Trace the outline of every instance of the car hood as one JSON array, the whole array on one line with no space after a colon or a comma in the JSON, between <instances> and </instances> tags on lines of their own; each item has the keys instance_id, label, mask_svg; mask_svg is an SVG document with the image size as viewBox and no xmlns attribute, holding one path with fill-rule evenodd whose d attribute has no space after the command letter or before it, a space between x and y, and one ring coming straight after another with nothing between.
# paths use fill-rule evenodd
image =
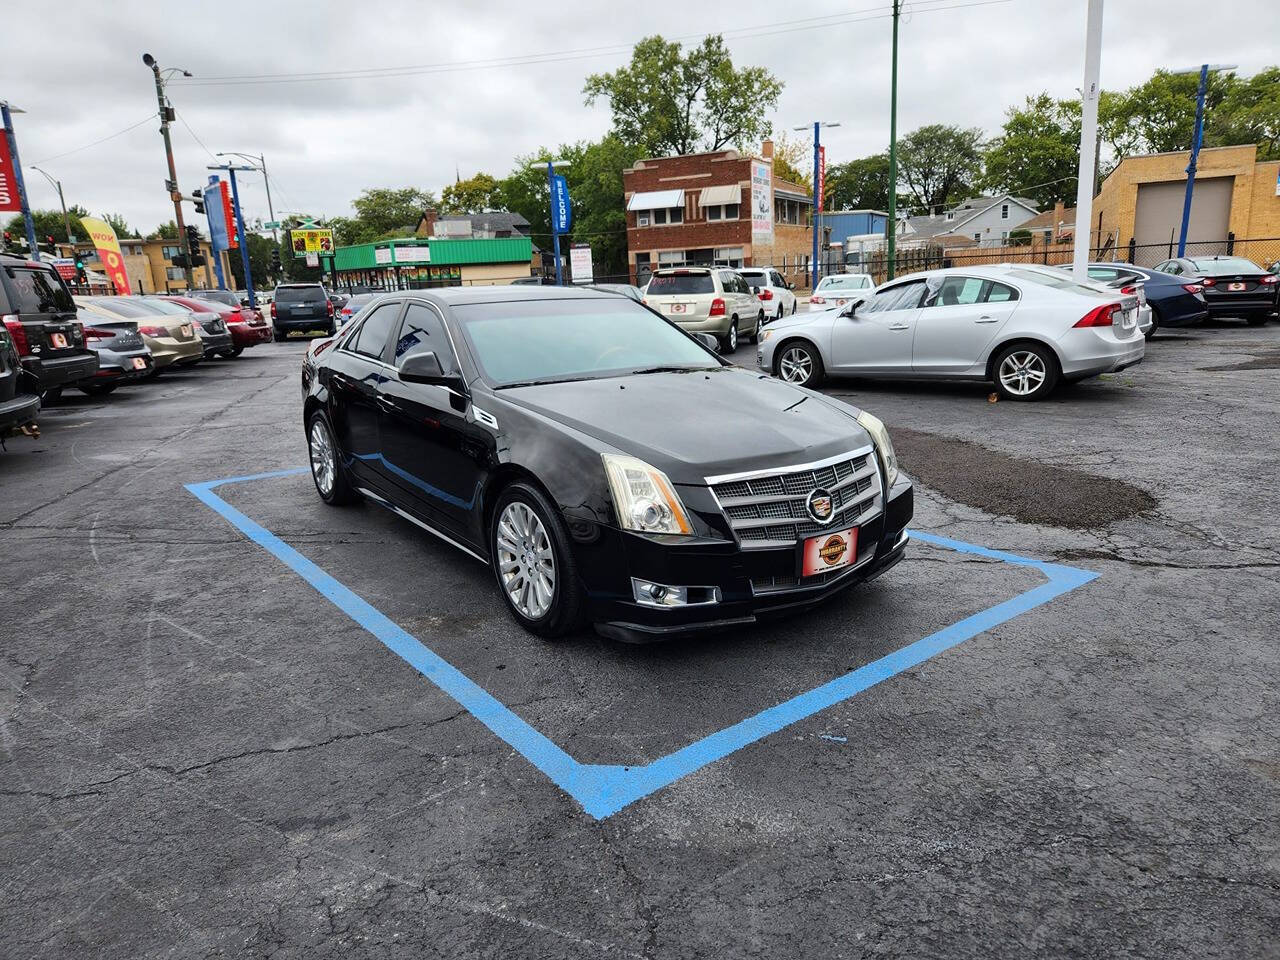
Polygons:
<instances>
[{"instance_id":1,"label":"car hood","mask_svg":"<svg viewBox=\"0 0 1280 960\"><path fill-rule=\"evenodd\" d=\"M795 314L770 323L766 329L771 332L770 336L775 339L783 332L807 328L813 330L829 328L838 317L840 308L834 307Z\"/></svg>"},{"instance_id":2,"label":"car hood","mask_svg":"<svg viewBox=\"0 0 1280 960\"><path fill-rule=\"evenodd\" d=\"M870 437L856 421L857 409L813 392L735 366L709 370L647 374L504 389L497 393L505 400L581 432L621 452L633 455L663 470L675 483L701 485L706 477L813 462L871 445Z\"/></svg>"}]
</instances>

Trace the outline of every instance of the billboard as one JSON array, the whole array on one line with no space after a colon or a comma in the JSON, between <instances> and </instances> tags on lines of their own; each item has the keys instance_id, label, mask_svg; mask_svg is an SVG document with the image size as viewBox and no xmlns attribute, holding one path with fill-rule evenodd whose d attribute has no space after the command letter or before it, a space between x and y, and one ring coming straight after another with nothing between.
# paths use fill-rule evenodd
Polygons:
<instances>
[{"instance_id":1,"label":"billboard","mask_svg":"<svg viewBox=\"0 0 1280 960\"><path fill-rule=\"evenodd\" d=\"M590 246L585 244L574 244L570 251L570 262L572 282L586 284L593 282L593 266Z\"/></svg>"},{"instance_id":2,"label":"billboard","mask_svg":"<svg viewBox=\"0 0 1280 960\"><path fill-rule=\"evenodd\" d=\"M81 224L94 244L97 254L118 294L126 295L132 293L118 240L111 226L100 219L85 217L81 217Z\"/></svg>"},{"instance_id":3,"label":"billboard","mask_svg":"<svg viewBox=\"0 0 1280 960\"><path fill-rule=\"evenodd\" d=\"M773 244L774 234L772 180L772 163L753 159L751 166L751 205L752 243Z\"/></svg>"},{"instance_id":4,"label":"billboard","mask_svg":"<svg viewBox=\"0 0 1280 960\"><path fill-rule=\"evenodd\" d=\"M8 136L0 130L0 212L21 212L22 206L16 176L8 142Z\"/></svg>"},{"instance_id":5,"label":"billboard","mask_svg":"<svg viewBox=\"0 0 1280 960\"><path fill-rule=\"evenodd\" d=\"M333 231L329 229L293 229L291 233L291 247L295 257L304 257L308 254L331 255L334 251Z\"/></svg>"}]
</instances>

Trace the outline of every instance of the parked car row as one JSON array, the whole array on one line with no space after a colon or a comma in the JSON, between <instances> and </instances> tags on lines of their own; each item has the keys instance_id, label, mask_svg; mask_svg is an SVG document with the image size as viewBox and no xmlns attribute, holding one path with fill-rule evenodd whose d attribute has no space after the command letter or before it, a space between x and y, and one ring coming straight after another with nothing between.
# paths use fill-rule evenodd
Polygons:
<instances>
[{"instance_id":1,"label":"parked car row","mask_svg":"<svg viewBox=\"0 0 1280 960\"><path fill-rule=\"evenodd\" d=\"M89 396L107 395L121 385L155 376L165 368L191 365L214 357L235 358L250 346L270 340L273 332L259 312L243 306L226 291L191 291L189 295L73 296L51 265L0 254L0 434L0 440L18 430L32 431L40 405L56 399L66 387L74 387Z\"/></svg>"}]
</instances>

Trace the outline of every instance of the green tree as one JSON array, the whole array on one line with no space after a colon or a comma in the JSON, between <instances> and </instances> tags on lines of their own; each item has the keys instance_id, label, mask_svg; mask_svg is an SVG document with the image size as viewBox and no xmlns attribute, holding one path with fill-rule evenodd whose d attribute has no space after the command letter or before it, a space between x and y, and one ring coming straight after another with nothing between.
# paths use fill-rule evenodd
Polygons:
<instances>
[{"instance_id":1,"label":"green tree","mask_svg":"<svg viewBox=\"0 0 1280 960\"><path fill-rule=\"evenodd\" d=\"M140 239L141 235L135 230L129 226L122 215L110 213L103 213L100 218L112 228L118 238L129 238Z\"/></svg>"},{"instance_id":2,"label":"green tree","mask_svg":"<svg viewBox=\"0 0 1280 960\"><path fill-rule=\"evenodd\" d=\"M159 225L146 236L146 240L155 240L159 239L168 240L176 240L180 237L177 225L173 219L164 224Z\"/></svg>"},{"instance_id":3,"label":"green tree","mask_svg":"<svg viewBox=\"0 0 1280 960\"><path fill-rule=\"evenodd\" d=\"M630 63L611 73L589 75L583 90L588 106L605 97L611 106L614 133L625 143L639 145L646 156L681 155L733 145L743 150L757 143L770 129L765 119L776 107L783 85L765 67L735 68L721 36L707 36L700 45L684 53L681 44L655 36L645 38L635 45Z\"/></svg>"},{"instance_id":4,"label":"green tree","mask_svg":"<svg viewBox=\"0 0 1280 960\"><path fill-rule=\"evenodd\" d=\"M56 242L63 243L68 241L64 219L61 209L55 210L32 210L31 214L35 233L38 244L46 244L46 237L52 236ZM15 214L6 221L2 230L12 234L15 243L26 240L25 222L21 214ZM89 215L87 210L77 205L72 205L68 210L72 231L80 241L85 240L87 235L79 223L80 217Z\"/></svg>"},{"instance_id":5,"label":"green tree","mask_svg":"<svg viewBox=\"0 0 1280 960\"><path fill-rule=\"evenodd\" d=\"M985 174L984 185L988 189L1029 197L1043 207L1075 198L1078 171L1081 116L1079 101L1055 100L1047 93L1027 97L1023 106L1008 108L1001 132L989 145L984 157Z\"/></svg>"},{"instance_id":6,"label":"green tree","mask_svg":"<svg viewBox=\"0 0 1280 960\"><path fill-rule=\"evenodd\" d=\"M792 138L784 131L775 131L773 138L774 147L773 158L773 168L775 175L784 180L803 185L812 189L812 150L810 146ZM827 172L827 195L830 196L830 180L831 168Z\"/></svg>"},{"instance_id":7,"label":"green tree","mask_svg":"<svg viewBox=\"0 0 1280 960\"><path fill-rule=\"evenodd\" d=\"M1199 78L1197 74L1174 74L1158 69L1147 81L1120 94L1101 99L1099 107L1100 125L1104 138L1119 158L1134 154L1189 150L1193 138L1195 110ZM1211 73L1206 98L1206 118L1215 115L1235 81L1231 74ZM1220 145L1207 136L1205 145Z\"/></svg>"},{"instance_id":8,"label":"green tree","mask_svg":"<svg viewBox=\"0 0 1280 960\"><path fill-rule=\"evenodd\" d=\"M1206 116L1206 139L1221 145L1254 143L1258 145L1258 160L1280 160L1280 67L1271 67L1261 71L1250 78L1230 83L1222 100L1216 110Z\"/></svg>"},{"instance_id":9,"label":"green tree","mask_svg":"<svg viewBox=\"0 0 1280 960\"><path fill-rule=\"evenodd\" d=\"M412 234L425 209L436 205L435 196L430 192L411 187L401 188L367 188L351 203L356 213L353 218L336 217L327 222L335 229L335 238L342 244L366 243L390 237Z\"/></svg>"},{"instance_id":10,"label":"green tree","mask_svg":"<svg viewBox=\"0 0 1280 960\"><path fill-rule=\"evenodd\" d=\"M921 213L959 201L971 193L982 172L982 131L977 128L963 128L933 123L917 129L902 139L898 146L898 164L901 177L900 187L904 186Z\"/></svg>"},{"instance_id":11,"label":"green tree","mask_svg":"<svg viewBox=\"0 0 1280 960\"><path fill-rule=\"evenodd\" d=\"M271 286L270 268L271 254L276 245L270 237L264 237L254 233L248 233L246 239L249 254L250 268L255 288L259 292ZM246 289L242 259L239 249L234 249L228 252L235 289Z\"/></svg>"},{"instance_id":12,"label":"green tree","mask_svg":"<svg viewBox=\"0 0 1280 960\"><path fill-rule=\"evenodd\" d=\"M473 214L488 210L505 210L505 204L500 181L486 173L480 172L470 178L443 187L440 200L441 212L448 214Z\"/></svg>"},{"instance_id":13,"label":"green tree","mask_svg":"<svg viewBox=\"0 0 1280 960\"><path fill-rule=\"evenodd\" d=\"M886 211L888 207L889 189L889 157L885 152L831 166L827 169L826 192L834 209L868 209ZM906 206L906 198L900 196L900 203Z\"/></svg>"}]
</instances>

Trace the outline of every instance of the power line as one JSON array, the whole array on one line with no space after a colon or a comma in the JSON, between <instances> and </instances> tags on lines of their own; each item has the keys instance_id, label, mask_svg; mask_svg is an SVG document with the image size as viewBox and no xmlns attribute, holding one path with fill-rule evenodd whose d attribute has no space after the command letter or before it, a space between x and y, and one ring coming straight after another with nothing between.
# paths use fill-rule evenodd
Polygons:
<instances>
[{"instance_id":1,"label":"power line","mask_svg":"<svg viewBox=\"0 0 1280 960\"><path fill-rule=\"evenodd\" d=\"M152 113L142 119L114 133L59 154L43 158L26 165L38 165L62 158L95 146L122 135L156 118L157 113Z\"/></svg>"},{"instance_id":2,"label":"power line","mask_svg":"<svg viewBox=\"0 0 1280 960\"><path fill-rule=\"evenodd\" d=\"M178 112L177 116L180 121L199 146L217 163L218 157L206 146L186 120L184 114Z\"/></svg>"},{"instance_id":3,"label":"power line","mask_svg":"<svg viewBox=\"0 0 1280 960\"><path fill-rule=\"evenodd\" d=\"M173 86L223 86L323 82L365 79L379 79L575 61L628 51L634 47L633 42L572 50L508 57L339 71L222 76L171 82ZM677 41L700 40L714 36L735 40L832 27L850 23L890 18L891 14L882 6L835 14L708 33L682 35L670 39ZM1007 3L1013 0L973 0L957 3L950 0L917 0L918 13L927 13Z\"/></svg>"}]
</instances>

